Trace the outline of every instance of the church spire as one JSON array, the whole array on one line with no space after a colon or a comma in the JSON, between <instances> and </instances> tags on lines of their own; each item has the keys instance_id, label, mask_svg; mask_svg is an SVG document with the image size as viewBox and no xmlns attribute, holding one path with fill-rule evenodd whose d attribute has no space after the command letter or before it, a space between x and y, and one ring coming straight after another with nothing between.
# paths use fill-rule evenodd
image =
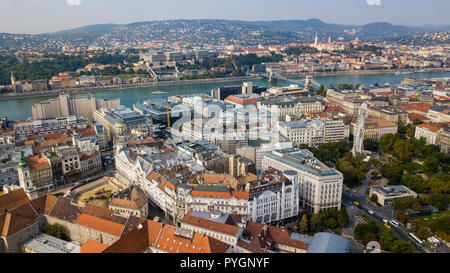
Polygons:
<instances>
[{"instance_id":1,"label":"church spire","mask_svg":"<svg viewBox=\"0 0 450 273\"><path fill-rule=\"evenodd\" d=\"M11 71L11 85L13 85L14 87L15 83L15 77L12 70Z\"/></svg>"}]
</instances>

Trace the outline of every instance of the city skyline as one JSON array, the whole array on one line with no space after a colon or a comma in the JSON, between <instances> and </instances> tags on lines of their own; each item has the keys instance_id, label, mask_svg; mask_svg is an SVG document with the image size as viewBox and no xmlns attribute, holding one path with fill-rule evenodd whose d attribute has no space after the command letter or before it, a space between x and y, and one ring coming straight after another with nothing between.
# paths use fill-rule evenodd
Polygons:
<instances>
[{"instance_id":1,"label":"city skyline","mask_svg":"<svg viewBox=\"0 0 450 273\"><path fill-rule=\"evenodd\" d=\"M450 25L450 20L446 13L450 7L450 2L443 0L437 0L431 5L425 1L411 0L350 0L340 1L322 0L318 1L308 0L297 1L289 0L278 1L276 7L272 2L265 0L249 0L244 3L242 1L232 0L226 2L197 0L191 1L168 0L163 4L152 1L134 0L124 2L119 0L44 0L34 1L24 0L6 0L2 8L5 15L0 18L0 32L28 34L49 33L96 24L125 24L143 21L183 19L217 19L250 21L291 20L304 20L316 18L328 23L348 25L362 25L375 22L387 22L397 25L416 26L429 25ZM17 14L29 14L26 18ZM270 9L266 8L270 5Z\"/></svg>"}]
</instances>

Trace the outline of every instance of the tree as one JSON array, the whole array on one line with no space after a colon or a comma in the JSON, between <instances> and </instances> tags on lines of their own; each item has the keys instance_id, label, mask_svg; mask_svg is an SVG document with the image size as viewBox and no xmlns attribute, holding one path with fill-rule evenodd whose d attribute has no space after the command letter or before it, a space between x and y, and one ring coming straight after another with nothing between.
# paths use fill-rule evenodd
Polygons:
<instances>
[{"instance_id":1,"label":"tree","mask_svg":"<svg viewBox=\"0 0 450 273\"><path fill-rule=\"evenodd\" d=\"M338 227L338 223L336 219L333 217L328 218L325 222L325 224L326 228L330 229L334 229Z\"/></svg>"},{"instance_id":2,"label":"tree","mask_svg":"<svg viewBox=\"0 0 450 273\"><path fill-rule=\"evenodd\" d=\"M430 189L429 188L427 184L421 175L404 175L402 179L402 184L406 186L412 190L420 193L426 192Z\"/></svg>"},{"instance_id":3,"label":"tree","mask_svg":"<svg viewBox=\"0 0 450 273\"><path fill-rule=\"evenodd\" d=\"M58 239L67 240L68 238L66 234L65 229L62 225L58 224L55 224L51 225L46 225L44 229L46 234L58 238Z\"/></svg>"},{"instance_id":4,"label":"tree","mask_svg":"<svg viewBox=\"0 0 450 273\"><path fill-rule=\"evenodd\" d=\"M422 211L422 207L420 203L416 202L415 202L412 207L416 212L420 212Z\"/></svg>"},{"instance_id":5,"label":"tree","mask_svg":"<svg viewBox=\"0 0 450 273\"><path fill-rule=\"evenodd\" d=\"M308 218L306 214L305 213L302 217L302 218L298 226L298 230L299 228L300 233L304 233L308 232L309 226L308 222Z\"/></svg>"},{"instance_id":6,"label":"tree","mask_svg":"<svg viewBox=\"0 0 450 273\"><path fill-rule=\"evenodd\" d=\"M383 229L378 235L380 243L382 250L389 251L392 247L393 243L399 239L398 237L392 229Z\"/></svg>"},{"instance_id":7,"label":"tree","mask_svg":"<svg viewBox=\"0 0 450 273\"><path fill-rule=\"evenodd\" d=\"M397 140L393 146L395 155L400 161L405 162L409 160L410 160L411 157L413 152L413 145L407 141L403 140L399 139L401 140Z\"/></svg>"},{"instance_id":8,"label":"tree","mask_svg":"<svg viewBox=\"0 0 450 273\"><path fill-rule=\"evenodd\" d=\"M322 222L320 216L316 214L317 215L313 215L310 220L310 231L313 232L318 232L322 231Z\"/></svg>"},{"instance_id":9,"label":"tree","mask_svg":"<svg viewBox=\"0 0 450 273\"><path fill-rule=\"evenodd\" d=\"M347 212L346 207L342 207L338 214L338 222L340 227L342 228L346 227L349 223L349 217Z\"/></svg>"},{"instance_id":10,"label":"tree","mask_svg":"<svg viewBox=\"0 0 450 273\"><path fill-rule=\"evenodd\" d=\"M423 167L423 171L428 175L430 175L438 172L439 170L439 164L440 166L439 160L437 157L433 156L429 156L424 160Z\"/></svg>"},{"instance_id":11,"label":"tree","mask_svg":"<svg viewBox=\"0 0 450 273\"><path fill-rule=\"evenodd\" d=\"M400 210L396 210L394 214L395 219L397 219L400 223L405 224L407 223L408 217L404 212Z\"/></svg>"},{"instance_id":12,"label":"tree","mask_svg":"<svg viewBox=\"0 0 450 273\"><path fill-rule=\"evenodd\" d=\"M418 229L417 234L421 239L426 239L430 237L431 235L431 234L428 228L424 226L423 226Z\"/></svg>"},{"instance_id":13,"label":"tree","mask_svg":"<svg viewBox=\"0 0 450 273\"><path fill-rule=\"evenodd\" d=\"M428 180L428 184L431 190L431 192L436 193L450 193L450 175L446 174L436 174Z\"/></svg>"},{"instance_id":14,"label":"tree","mask_svg":"<svg viewBox=\"0 0 450 273\"><path fill-rule=\"evenodd\" d=\"M435 234L437 237L444 241L448 241L448 235L444 232L440 231L436 231Z\"/></svg>"},{"instance_id":15,"label":"tree","mask_svg":"<svg viewBox=\"0 0 450 273\"><path fill-rule=\"evenodd\" d=\"M402 240L398 240L396 241L395 241L390 249L390 252L395 253L412 253L414 252L414 248L411 242L407 242Z\"/></svg>"},{"instance_id":16,"label":"tree","mask_svg":"<svg viewBox=\"0 0 450 273\"><path fill-rule=\"evenodd\" d=\"M365 233L361 240L364 246L367 246L368 243L373 241L378 242L379 239L378 239L377 235L371 232L367 232L366 235Z\"/></svg>"}]
</instances>

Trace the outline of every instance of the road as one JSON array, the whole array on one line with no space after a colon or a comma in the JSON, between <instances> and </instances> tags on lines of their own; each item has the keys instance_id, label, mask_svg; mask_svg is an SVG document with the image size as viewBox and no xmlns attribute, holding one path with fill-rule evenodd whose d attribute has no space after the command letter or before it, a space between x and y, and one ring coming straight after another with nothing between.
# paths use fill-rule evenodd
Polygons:
<instances>
[{"instance_id":1,"label":"road","mask_svg":"<svg viewBox=\"0 0 450 273\"><path fill-rule=\"evenodd\" d=\"M353 234L353 230L356 225L356 220L355 216L358 214L363 213L367 215L378 222L384 225L383 219L393 220L393 209L387 206L382 207L378 207L369 202L365 194L366 189L370 182L370 178L371 172L369 172L366 177L365 181L363 181L363 187L358 192L354 192L349 189L344 187L342 197L342 201L346 206L349 215L350 221L350 228L343 230L344 234ZM405 241L411 241L415 248L415 253L425 253L429 252L422 247L418 247L415 243L410 237L408 231L401 227L397 227L390 225L392 230L397 234L399 238ZM354 205L354 202L358 202L360 204L358 206ZM368 213L373 210L374 214Z\"/></svg>"}]
</instances>

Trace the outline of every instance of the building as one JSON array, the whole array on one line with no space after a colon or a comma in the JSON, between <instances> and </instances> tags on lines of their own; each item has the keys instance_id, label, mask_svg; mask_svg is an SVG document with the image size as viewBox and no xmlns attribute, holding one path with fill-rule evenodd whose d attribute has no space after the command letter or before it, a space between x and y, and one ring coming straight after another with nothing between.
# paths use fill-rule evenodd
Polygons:
<instances>
[{"instance_id":1,"label":"building","mask_svg":"<svg viewBox=\"0 0 450 273\"><path fill-rule=\"evenodd\" d=\"M0 188L4 188L2 187L6 185L6 186L19 185L18 173L17 170L18 166L18 162L16 161L8 161L4 163L0 160Z\"/></svg>"},{"instance_id":2,"label":"building","mask_svg":"<svg viewBox=\"0 0 450 273\"><path fill-rule=\"evenodd\" d=\"M94 113L97 110L104 108L117 109L120 105L120 99L113 99L109 100L105 99L100 99L92 97L83 97L71 98L69 94L61 94L58 98L45 101L32 106L33 120L50 119L72 116L83 117L87 119L93 119Z\"/></svg>"},{"instance_id":3,"label":"building","mask_svg":"<svg viewBox=\"0 0 450 273\"><path fill-rule=\"evenodd\" d=\"M403 110L391 107L368 107L368 111L367 112L369 116L371 116L384 119L393 122L397 124L401 123L405 125L406 124L408 123L408 112L404 111Z\"/></svg>"},{"instance_id":4,"label":"building","mask_svg":"<svg viewBox=\"0 0 450 273\"><path fill-rule=\"evenodd\" d=\"M104 250L102 253L200 253L204 254L209 253L229 253L233 250L231 246L209 236L205 235L182 228L170 225L166 225L152 221L147 220L135 228L122 238Z\"/></svg>"},{"instance_id":5,"label":"building","mask_svg":"<svg viewBox=\"0 0 450 273\"><path fill-rule=\"evenodd\" d=\"M20 152L19 159L18 173L19 179L19 183L20 187L24 189L28 196L33 199L37 197L50 191L54 187L53 178L53 173L52 168L48 159L43 153L40 153L30 157L24 158L22 152Z\"/></svg>"},{"instance_id":6,"label":"building","mask_svg":"<svg viewBox=\"0 0 450 273\"><path fill-rule=\"evenodd\" d=\"M310 243L313 238L307 236L292 232L286 229L255 222L247 222L242 235L239 239L236 249L236 253L306 253Z\"/></svg>"},{"instance_id":7,"label":"building","mask_svg":"<svg viewBox=\"0 0 450 273\"><path fill-rule=\"evenodd\" d=\"M222 100L222 101L229 96L233 95L242 94L260 94L268 90L266 89L268 88L254 85L251 83L244 83L243 87L239 85L231 86L227 86L221 87L214 89L212 89L211 93L211 97L217 100Z\"/></svg>"},{"instance_id":8,"label":"building","mask_svg":"<svg viewBox=\"0 0 450 273\"><path fill-rule=\"evenodd\" d=\"M426 139L427 144L432 145L437 145L438 132L440 129L446 123L425 123L416 126L415 137L417 139L419 139L423 137ZM445 144L445 137L442 137L446 134L444 133L443 135L441 130L441 139L443 139Z\"/></svg>"},{"instance_id":9,"label":"building","mask_svg":"<svg viewBox=\"0 0 450 273\"><path fill-rule=\"evenodd\" d=\"M265 171L271 168L277 170L283 171L291 170L298 173L297 180L299 184L299 197L301 208L315 214L328 209L341 209L341 202L343 182L343 175L335 169L330 168L315 158L311 152L307 150L289 149L284 149L271 152L265 155L262 161L262 170Z\"/></svg>"},{"instance_id":10,"label":"building","mask_svg":"<svg viewBox=\"0 0 450 273\"><path fill-rule=\"evenodd\" d=\"M302 121L280 122L280 135L281 135L287 138L297 145L304 144L312 147L320 145L325 143L341 141L346 139L345 125L342 119L330 119L325 121L319 120Z\"/></svg>"},{"instance_id":11,"label":"building","mask_svg":"<svg viewBox=\"0 0 450 273\"><path fill-rule=\"evenodd\" d=\"M434 106L430 106L427 116L432 122L450 122L450 106L448 105L442 105L438 106L436 105Z\"/></svg>"},{"instance_id":12,"label":"building","mask_svg":"<svg viewBox=\"0 0 450 273\"><path fill-rule=\"evenodd\" d=\"M395 199L407 197L412 197L416 198L418 196L415 192L404 186L400 185L401 186L385 186L387 187L379 186L375 186L370 188L369 196L372 197L370 196L376 195L378 200L377 202L383 206L388 204L395 200Z\"/></svg>"},{"instance_id":13,"label":"building","mask_svg":"<svg viewBox=\"0 0 450 273\"><path fill-rule=\"evenodd\" d=\"M132 129L148 126L147 118L143 115L124 107L121 107L117 109L111 109L103 108L99 110L95 111L94 120L103 126L106 132L108 139L111 140L115 136L126 135L130 133Z\"/></svg>"},{"instance_id":14,"label":"building","mask_svg":"<svg viewBox=\"0 0 450 273\"><path fill-rule=\"evenodd\" d=\"M135 186L132 186L116 194L111 200L108 207L113 210L119 215L123 215L128 216L132 215L138 217L146 219L148 218L149 208L148 199L145 194L142 190Z\"/></svg>"},{"instance_id":15,"label":"building","mask_svg":"<svg viewBox=\"0 0 450 273\"><path fill-rule=\"evenodd\" d=\"M436 140L437 145L438 145L443 153L450 153L450 125L448 124L443 124L437 133Z\"/></svg>"},{"instance_id":16,"label":"building","mask_svg":"<svg viewBox=\"0 0 450 273\"><path fill-rule=\"evenodd\" d=\"M14 131L16 136L31 136L51 134L58 133L64 133L70 130L80 128L86 128L88 121L81 117L71 116L65 117L42 120L24 121L16 122L14 126Z\"/></svg>"},{"instance_id":17,"label":"building","mask_svg":"<svg viewBox=\"0 0 450 273\"><path fill-rule=\"evenodd\" d=\"M228 213L215 212L211 212L189 211L187 215L182 219L181 224L182 228L203 234L209 236L229 245L236 247L239 238L243 234L242 222L243 218L238 215L232 215Z\"/></svg>"},{"instance_id":18,"label":"building","mask_svg":"<svg viewBox=\"0 0 450 273\"><path fill-rule=\"evenodd\" d=\"M248 220L260 223L269 223L283 221L289 219L296 219L299 213L299 193L298 172L291 170L287 170L282 173L278 171L272 170L264 175L263 178L248 185L249 197Z\"/></svg>"},{"instance_id":19,"label":"building","mask_svg":"<svg viewBox=\"0 0 450 273\"><path fill-rule=\"evenodd\" d=\"M396 134L398 130L398 126L396 123L380 118L369 118L371 117L364 119L364 139L373 139L378 140L387 134ZM352 122L351 126L352 134L356 136L356 122Z\"/></svg>"},{"instance_id":20,"label":"building","mask_svg":"<svg viewBox=\"0 0 450 273\"><path fill-rule=\"evenodd\" d=\"M229 104L231 104L237 107L245 107L249 105L254 105L255 107L257 103L261 98L261 96L256 94L249 93L242 93L244 94L231 95L227 97L224 101ZM242 88L247 90L244 92L247 92L252 88L250 87L245 87L245 86Z\"/></svg>"},{"instance_id":21,"label":"building","mask_svg":"<svg viewBox=\"0 0 450 273\"><path fill-rule=\"evenodd\" d=\"M350 241L343 237L330 233L321 232L315 234L308 248L307 253L349 253L351 248Z\"/></svg>"},{"instance_id":22,"label":"building","mask_svg":"<svg viewBox=\"0 0 450 273\"><path fill-rule=\"evenodd\" d=\"M44 233L39 233L28 240L20 244L20 247L23 253L56 253L60 254L67 253L80 253L80 246L74 243L65 241L52 236L50 236Z\"/></svg>"},{"instance_id":23,"label":"building","mask_svg":"<svg viewBox=\"0 0 450 273\"><path fill-rule=\"evenodd\" d=\"M258 104L258 109L263 109L272 113L274 105L277 109L280 120L285 120L287 115L300 115L310 113L319 113L325 111L325 105L323 101L318 98L314 97L297 97L293 98L289 97L278 97L274 98L271 98L259 101Z\"/></svg>"}]
</instances>

